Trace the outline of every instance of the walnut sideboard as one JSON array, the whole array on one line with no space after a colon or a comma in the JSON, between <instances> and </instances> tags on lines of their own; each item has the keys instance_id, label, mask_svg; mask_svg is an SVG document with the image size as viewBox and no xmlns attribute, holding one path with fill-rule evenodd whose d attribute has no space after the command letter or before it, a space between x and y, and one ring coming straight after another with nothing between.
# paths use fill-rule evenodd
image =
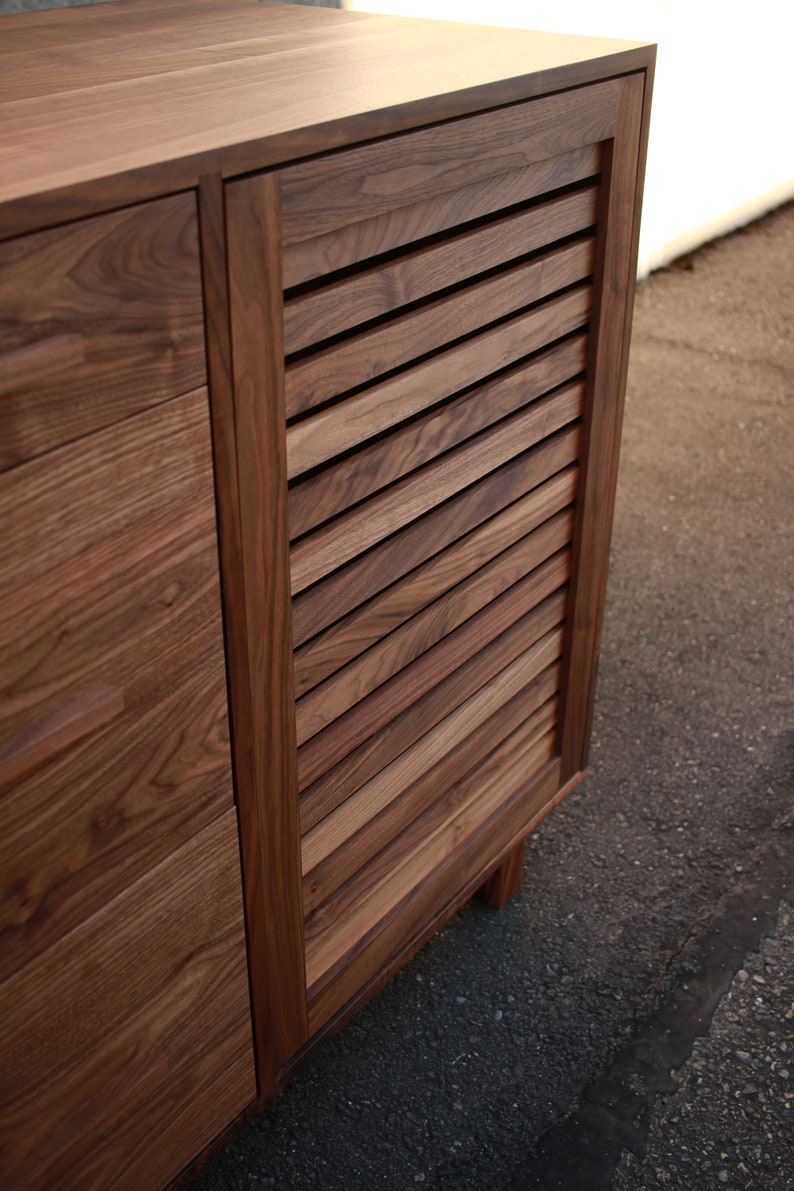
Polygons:
<instances>
[{"instance_id":1,"label":"walnut sideboard","mask_svg":"<svg viewBox=\"0 0 794 1191\"><path fill-rule=\"evenodd\" d=\"M654 48L645 45L221 0L128 0L122 3L0 18L0 878L0 1183L5 1188L162 1188L257 1106L476 889L499 905L518 887L524 837L585 772L617 465Z\"/></svg>"}]
</instances>

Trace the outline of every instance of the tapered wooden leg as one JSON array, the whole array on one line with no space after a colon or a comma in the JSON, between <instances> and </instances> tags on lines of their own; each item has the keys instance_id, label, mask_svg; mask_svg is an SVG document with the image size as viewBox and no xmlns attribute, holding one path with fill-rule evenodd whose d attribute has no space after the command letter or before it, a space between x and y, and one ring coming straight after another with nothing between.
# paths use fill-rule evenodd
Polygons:
<instances>
[{"instance_id":1,"label":"tapered wooden leg","mask_svg":"<svg viewBox=\"0 0 794 1191\"><path fill-rule=\"evenodd\" d=\"M495 908L502 908L515 894L520 888L522 877L525 847L525 842L521 841L505 858L502 863L480 888L479 895L486 903Z\"/></svg>"}]
</instances>

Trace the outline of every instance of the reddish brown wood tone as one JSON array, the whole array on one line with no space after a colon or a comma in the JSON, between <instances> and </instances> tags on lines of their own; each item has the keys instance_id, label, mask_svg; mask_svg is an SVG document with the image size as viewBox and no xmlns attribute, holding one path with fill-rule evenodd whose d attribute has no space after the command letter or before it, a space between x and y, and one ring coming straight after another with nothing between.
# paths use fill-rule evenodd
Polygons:
<instances>
[{"instance_id":1,"label":"reddish brown wood tone","mask_svg":"<svg viewBox=\"0 0 794 1191\"><path fill-rule=\"evenodd\" d=\"M335 619L359 605L422 563L526 494L526 473L529 468L538 486L578 459L579 431L575 426L562 431L464 490L440 510L434 509L361 557L336 571L293 601L293 623L295 644L303 643Z\"/></svg>"},{"instance_id":2,"label":"reddish brown wood tone","mask_svg":"<svg viewBox=\"0 0 794 1191\"><path fill-rule=\"evenodd\" d=\"M583 385L574 383L543 399L529 409L478 436L476 440L459 448L401 481L300 543L291 551L291 577L293 593L299 592L352 558L398 531L400 527L420 517L523 452L540 438L561 429L576 419L582 408Z\"/></svg>"},{"instance_id":3,"label":"reddish brown wood tone","mask_svg":"<svg viewBox=\"0 0 794 1191\"><path fill-rule=\"evenodd\" d=\"M404 883L413 881L413 895L404 913L354 940L355 953L349 956L317 953L318 982L310 990L310 1024L316 1028L342 1010L346 1002L387 964L390 956L410 948L414 939L423 933L428 918L443 915L450 900L459 905L459 897L449 898L450 889L462 889L471 894L481 881L484 857L510 850L534 823L552 799L559 786L559 763L553 760L544 764L541 759L553 750L553 742L546 737L537 747L538 776L527 782L527 756L522 753L516 767L507 775L502 766L503 756L494 759L500 769L496 789L484 786L485 771L481 771L478 783L483 799L475 814L470 811L467 822L465 807L458 824L470 838L467 851L444 855L430 845L429 854L418 853L408 874L400 872L391 888L386 888L384 898L394 897ZM497 811L486 799L488 794L499 806Z\"/></svg>"},{"instance_id":4,"label":"reddish brown wood tone","mask_svg":"<svg viewBox=\"0 0 794 1191\"><path fill-rule=\"evenodd\" d=\"M388 322L381 328L363 332L352 341L317 351L308 358L286 366L286 408L289 417L303 413L345 390L352 388L496 321L587 277L592 269L592 241L584 239L553 250L538 260L509 269L495 277L471 284L454 295L445 297Z\"/></svg>"},{"instance_id":5,"label":"reddish brown wood tone","mask_svg":"<svg viewBox=\"0 0 794 1191\"><path fill-rule=\"evenodd\" d=\"M318 290L285 302L285 350L289 353L300 350L409 303L426 297L442 286L468 281L472 276L514 259L518 245L523 255L596 224L597 188L591 187L537 205L518 214L504 216L489 225L460 233L437 246L415 251L398 260L324 286ZM524 302L531 301L531 290L527 289Z\"/></svg>"},{"instance_id":6,"label":"reddish brown wood tone","mask_svg":"<svg viewBox=\"0 0 794 1191\"><path fill-rule=\"evenodd\" d=\"M590 316L590 287L583 285L468 340L457 348L437 354L428 362L419 364L289 427L287 434L288 464L290 479L425 409L429 392L438 400L452 395L534 351L545 347L548 342L580 329Z\"/></svg>"},{"instance_id":7,"label":"reddish brown wood tone","mask_svg":"<svg viewBox=\"0 0 794 1191\"><path fill-rule=\"evenodd\" d=\"M425 243L421 238L385 264L359 256L357 273L329 279L295 296L293 333L304 354L286 368L288 418L306 414L286 430L292 476L313 463L319 470L291 486L291 576L296 622L297 732L310 1011L315 1026L348 993L350 968L375 979L369 940L378 932L402 947L413 904L428 873L447 855L468 851L482 818L499 813L487 766L516 770L524 757L524 781L554 756L559 669L574 509L550 511L548 493L570 502L583 401L586 336L577 332L588 315L592 243L579 234L595 219L597 187L590 184L521 209L503 213L492 189L490 219ZM366 223L402 198L399 170L376 182L390 146L385 143L319 165L331 188L359 186ZM459 185L453 151L459 151L462 128L400 140L396 159L428 184ZM324 226L326 190L307 166L280 174L283 197L312 229ZM355 453L339 455L355 436L377 439ZM539 111L541 125L564 110L554 99ZM307 606L323 610L324 622L306 618ZM481 175L496 167L487 155L477 165ZM522 534L521 515L541 513ZM305 312L320 316L320 330L313 332ZM471 507L472 522L459 515L461 499ZM312 1000L329 984L318 1011ZM436 715L417 718L433 701ZM530 689L544 704L520 696ZM541 209L549 223L532 223ZM433 162L431 142L445 169ZM446 290L448 273L459 288Z\"/></svg>"},{"instance_id":8,"label":"reddish brown wood tone","mask_svg":"<svg viewBox=\"0 0 794 1191\"><path fill-rule=\"evenodd\" d=\"M602 202L600 244L589 374L588 406L585 420L584 473L582 478L574 580L574 615L571 620L561 739L564 781L586 767L595 692L596 671L603 615L629 345L638 228L635 195L638 174L642 173L641 145L644 75L636 74L622 80L617 133L608 150L606 180Z\"/></svg>"},{"instance_id":9,"label":"reddish brown wood tone","mask_svg":"<svg viewBox=\"0 0 794 1191\"><path fill-rule=\"evenodd\" d=\"M302 825L306 831L320 821L346 798L387 767L405 749L409 749L420 737L458 709L466 699L495 679L500 667L505 667L501 682L494 688L499 699L511 697L526 682L556 661L561 653L561 633L544 638L541 647L526 649L526 621L520 620L515 627L516 633L507 633L458 670L442 686L434 688L389 724L347 755L344 760L306 789L302 795ZM560 677L555 669L555 682Z\"/></svg>"},{"instance_id":10,"label":"reddish brown wood tone","mask_svg":"<svg viewBox=\"0 0 794 1191\"><path fill-rule=\"evenodd\" d=\"M296 1063L475 890L499 906L519 887L525 835L584 774L605 589L653 57L652 47L233 0L130 0L0 20L0 255L0 624L4 664L0 710L0 850L5 910L0 925L0 1182L22 1188L115 1186L158 1191L237 1116L279 1089Z\"/></svg>"},{"instance_id":11,"label":"reddish brown wood tone","mask_svg":"<svg viewBox=\"0 0 794 1191\"><path fill-rule=\"evenodd\" d=\"M295 652L296 695L301 695L408 620L417 608L441 597L475 569L477 563L484 566L503 550L514 544L522 533L529 533L573 501L576 482L576 468L567 468L469 534L458 544L442 550L431 559L358 609L344 617Z\"/></svg>"},{"instance_id":12,"label":"reddish brown wood tone","mask_svg":"<svg viewBox=\"0 0 794 1191\"><path fill-rule=\"evenodd\" d=\"M244 693L250 718L253 787L238 789L259 1077L266 1091L276 1083L281 1069L308 1038L301 900L294 703L292 671L282 356L278 186L271 174L227 186L226 202L232 359L240 515L244 604L229 609L232 621L242 617L247 647L244 663L248 687Z\"/></svg>"},{"instance_id":13,"label":"reddish brown wood tone","mask_svg":"<svg viewBox=\"0 0 794 1191\"><path fill-rule=\"evenodd\" d=\"M14 783L64 749L113 720L124 708L123 691L99 682L55 711L44 716L41 720L0 745L0 788Z\"/></svg>"},{"instance_id":14,"label":"reddish brown wood tone","mask_svg":"<svg viewBox=\"0 0 794 1191\"><path fill-rule=\"evenodd\" d=\"M304 883L304 901L307 913L319 905L362 866L362 859L370 860L413 821L424 808L432 803L434 793L441 782L447 788L463 777L484 756L486 743L496 744L526 720L553 688L554 671L544 671L545 681L531 683L454 749L446 753L440 762L406 789L400 798L389 803L377 816L366 823L349 839L343 842L307 873ZM557 713L553 702L549 709L551 716Z\"/></svg>"},{"instance_id":15,"label":"reddish brown wood tone","mask_svg":"<svg viewBox=\"0 0 794 1191\"><path fill-rule=\"evenodd\" d=\"M7 1042L0 1077L0 1112L4 1181L8 1187L120 1187L132 1191L164 1185L212 1137L216 1121L234 1116L254 1094L235 818L231 810L135 883L103 909L0 987L0 1017ZM28 1103L33 1096L38 1109L31 1118Z\"/></svg>"},{"instance_id":16,"label":"reddish brown wood tone","mask_svg":"<svg viewBox=\"0 0 794 1191\"><path fill-rule=\"evenodd\" d=\"M0 539L0 634L2 638L4 697L0 714L0 737L29 747L0 776L4 784L0 861L4 885L0 974L5 977L232 804L207 399L201 389L0 475L3 533ZM101 707L85 701L98 686L116 689ZM64 716L71 721L71 741L63 740Z\"/></svg>"},{"instance_id":17,"label":"reddish brown wood tone","mask_svg":"<svg viewBox=\"0 0 794 1191\"><path fill-rule=\"evenodd\" d=\"M499 909L504 907L520 889L522 879L525 849L525 845L523 841L513 849L486 881L478 892L480 897L488 904L493 907Z\"/></svg>"},{"instance_id":18,"label":"reddish brown wood tone","mask_svg":"<svg viewBox=\"0 0 794 1191\"><path fill-rule=\"evenodd\" d=\"M567 577L565 548L572 535L573 516L563 511L441 597L421 609L405 624L378 642L297 702L296 713L298 743L303 743L337 717L442 641L454 639L458 644L456 657L467 647L461 643L470 639L472 649L487 644L518 615L528 611L527 600L537 600L541 591ZM437 665L444 666L438 650L432 654Z\"/></svg>"},{"instance_id":19,"label":"reddish brown wood tone","mask_svg":"<svg viewBox=\"0 0 794 1191\"><path fill-rule=\"evenodd\" d=\"M584 370L586 362L586 335L574 335L551 348L536 354L530 366L521 366L453 401L441 411L429 413L399 430L399 437L374 443L294 486L290 491L289 504L290 525L293 536L297 537L432 459L443 451L456 446Z\"/></svg>"},{"instance_id":20,"label":"reddish brown wood tone","mask_svg":"<svg viewBox=\"0 0 794 1191\"><path fill-rule=\"evenodd\" d=\"M76 23L57 18L3 18L2 78L23 79L25 103L8 108L3 127L10 146L29 145L30 166L25 176L10 171L0 193L0 234L17 233L48 222L195 185L200 177L217 171L228 176L364 140L601 79L648 66L648 47L624 42L480 29L475 38L464 25L340 13L329 24L324 14L263 13L254 2L226 5L225 30L203 0L170 0L169 4L124 0L129 13L101 10ZM56 47L80 41L80 57L64 67ZM150 112L156 106L166 146L154 144ZM68 103L53 104L50 73L57 61L54 94L71 92ZM103 80L103 103L99 105L87 79L93 74ZM322 126L317 123L314 92L325 97ZM314 89L298 86L298 75L312 78ZM152 45L164 47L153 62ZM338 40L344 41L344 55L335 50ZM14 100L13 87L1 97Z\"/></svg>"},{"instance_id":21,"label":"reddish brown wood tone","mask_svg":"<svg viewBox=\"0 0 794 1191\"><path fill-rule=\"evenodd\" d=\"M79 222L0 245L0 319L3 328L0 352L0 469L4 469L205 383L204 344L195 200L184 194L134 209Z\"/></svg>"},{"instance_id":22,"label":"reddish brown wood tone","mask_svg":"<svg viewBox=\"0 0 794 1191\"><path fill-rule=\"evenodd\" d=\"M472 824L478 822L489 804L487 783L483 781L490 765L510 783L510 775L505 762L520 759L524 778L528 770L534 772L553 755L552 735L541 735L553 725L553 708L542 708L533 715L526 716L518 729L479 759L475 770L450 788L444 800L433 799L410 826L389 839L372 864L359 867L356 876L336 889L307 920L307 965L311 983L329 978L333 967L338 971L342 955L347 962L374 930L398 924L404 909L404 897L411 896L418 877L432 871L445 855L462 852L457 843L459 835L469 836ZM493 789L491 795L494 808L505 795ZM473 822L460 821L462 812Z\"/></svg>"},{"instance_id":23,"label":"reddish brown wood tone","mask_svg":"<svg viewBox=\"0 0 794 1191\"><path fill-rule=\"evenodd\" d=\"M536 100L530 122L521 106L480 115L463 122L430 128L402 141L390 141L285 168L282 172L284 242L288 245L354 223L485 178L494 178L609 138L614 130L618 83L611 81L591 86L586 93L575 91Z\"/></svg>"},{"instance_id":24,"label":"reddish brown wood tone","mask_svg":"<svg viewBox=\"0 0 794 1191\"><path fill-rule=\"evenodd\" d=\"M501 211L506 206L521 203L596 175L600 167L600 146L586 145L580 148L512 170L496 178L487 177L456 190L433 194L429 198L406 205L284 247L284 282L286 287L294 286L413 242Z\"/></svg>"}]
</instances>

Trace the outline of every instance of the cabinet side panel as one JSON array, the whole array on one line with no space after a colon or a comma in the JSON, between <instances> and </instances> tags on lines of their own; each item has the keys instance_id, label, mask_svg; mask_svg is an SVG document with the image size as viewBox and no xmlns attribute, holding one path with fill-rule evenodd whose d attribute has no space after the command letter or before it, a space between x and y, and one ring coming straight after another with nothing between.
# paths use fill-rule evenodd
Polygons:
<instances>
[{"instance_id":1,"label":"cabinet side panel","mask_svg":"<svg viewBox=\"0 0 794 1191\"><path fill-rule=\"evenodd\" d=\"M254 782L238 789L260 1091L264 1095L275 1088L280 1070L307 1039L292 656L292 640L288 554L286 461L285 449L278 189L269 175L228 185L226 192L227 243L229 260L232 356L243 583L242 602L233 614L243 619L247 654L237 662L245 667L250 714L248 743Z\"/></svg>"}]
</instances>

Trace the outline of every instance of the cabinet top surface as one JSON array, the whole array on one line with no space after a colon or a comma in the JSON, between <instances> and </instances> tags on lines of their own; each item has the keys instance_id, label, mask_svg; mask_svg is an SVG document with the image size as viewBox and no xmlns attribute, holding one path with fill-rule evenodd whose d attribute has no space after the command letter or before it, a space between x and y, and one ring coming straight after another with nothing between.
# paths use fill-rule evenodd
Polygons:
<instances>
[{"instance_id":1,"label":"cabinet top surface","mask_svg":"<svg viewBox=\"0 0 794 1191\"><path fill-rule=\"evenodd\" d=\"M239 0L125 0L115 3L0 17L0 207L67 195L64 217L75 215L88 188L115 187L119 202L194 183L202 173L232 175L368 138L650 66L654 49L642 43L549 34Z\"/></svg>"}]
</instances>

